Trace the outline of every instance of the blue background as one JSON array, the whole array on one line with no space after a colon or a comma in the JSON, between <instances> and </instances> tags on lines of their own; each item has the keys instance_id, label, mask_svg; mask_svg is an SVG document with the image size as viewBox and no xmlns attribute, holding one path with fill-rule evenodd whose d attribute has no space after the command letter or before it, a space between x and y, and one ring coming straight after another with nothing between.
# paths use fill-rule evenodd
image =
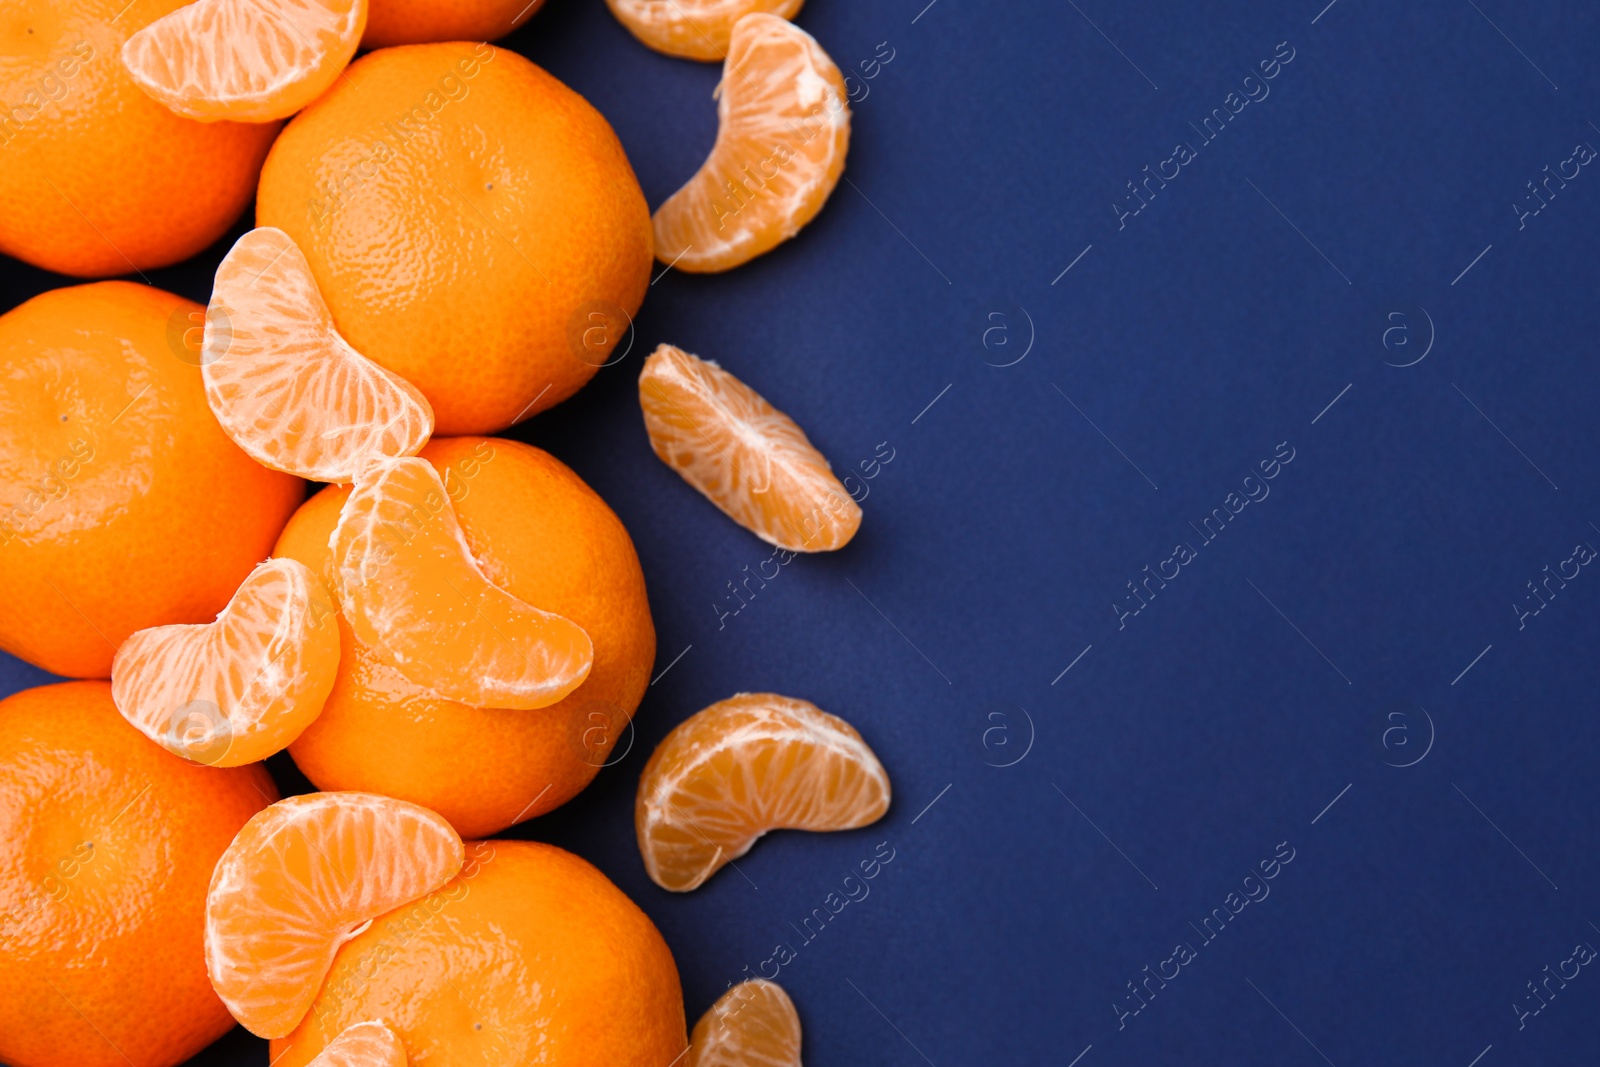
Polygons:
<instances>
[{"instance_id":1,"label":"blue background","mask_svg":"<svg viewBox=\"0 0 1600 1067\"><path fill-rule=\"evenodd\" d=\"M783 941L798 951L779 978L800 1007L808 1064L1281 1064L1594 1062L1600 977L1585 970L1535 1017L1526 983L1600 936L1595 704L1600 578L1586 569L1518 628L1527 585L1586 543L1599 546L1595 256L1600 176L1592 165L1520 227L1515 205L1580 142L1600 147L1599 16L1590 4L1463 0L1162 4L812 1L797 19L849 73L856 106L846 181L800 238L726 276L662 275L640 313L632 351L572 401L511 431L565 459L615 507L638 543L659 635L658 665L628 754L567 808L516 829L589 857L647 910L677 954L690 1019ZM692 895L670 896L647 881L632 836L633 791L646 755L676 722L731 692L764 688L805 697L857 724L892 774L894 809L874 828L835 835L776 834ZM650 456L634 393L641 357L663 339L720 361L797 419L840 471L893 449L870 482L861 534L838 554L797 560L718 628L726 584L771 554ZM507 42L585 94L615 125L653 206L691 175L714 139L716 67L661 57L637 44L596 0L555 0ZM1295 57L1138 215L1117 221L1128 183L1167 157L1283 41ZM806 944L794 929L881 840L896 854L862 899ZM1295 857L1212 943L1193 929L1285 841ZM1209 545L1193 529L1284 443L1294 458ZM1183 542L1197 556L1134 617L1128 586ZM202 258L149 277L197 301L241 226ZM1137 1014L1128 986L1182 942L1198 955ZM0 262L6 307L68 280ZM265 1045L237 1030L194 1062L266 1064ZM50 680L5 660L0 692ZM308 788L284 756L271 763L284 789Z\"/></svg>"}]
</instances>

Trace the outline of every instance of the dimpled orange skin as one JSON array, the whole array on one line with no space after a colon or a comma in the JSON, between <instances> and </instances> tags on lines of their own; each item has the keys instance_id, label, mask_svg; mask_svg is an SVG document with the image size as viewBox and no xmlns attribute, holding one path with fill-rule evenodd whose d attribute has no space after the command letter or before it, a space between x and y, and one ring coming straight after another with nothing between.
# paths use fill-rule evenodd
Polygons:
<instances>
[{"instance_id":1,"label":"dimpled orange skin","mask_svg":"<svg viewBox=\"0 0 1600 1067\"><path fill-rule=\"evenodd\" d=\"M117 714L106 682L70 682L23 691L0 702L0 1061L16 1067L166 1067L189 1058L235 1025L207 978L203 944L205 900L213 866L244 822L278 797L275 784L260 764L224 770L186 763L151 743Z\"/></svg>"},{"instance_id":2,"label":"dimpled orange skin","mask_svg":"<svg viewBox=\"0 0 1600 1067\"><path fill-rule=\"evenodd\" d=\"M491 438L434 439L419 453L439 470L475 559L492 581L529 603L582 625L594 645L593 668L582 686L558 703L536 711L476 708L438 697L412 683L357 642L347 622L340 617L341 653L337 681L320 715L289 749L297 765L320 789L376 792L423 805L446 817L464 838L482 837L560 806L583 789L610 755L647 688L655 652L655 636L641 570L628 533L604 501L552 455L522 443ZM272 554L299 560L331 582L332 555L327 545L349 487L330 487L307 501L289 523Z\"/></svg>"},{"instance_id":3,"label":"dimpled orange skin","mask_svg":"<svg viewBox=\"0 0 1600 1067\"><path fill-rule=\"evenodd\" d=\"M171 623L210 623L270 546L303 496L304 482L256 464L224 435L206 404L196 348L184 348L183 332L203 320L203 308L150 286L114 281L52 290L0 316L0 351L6 359L0 378L0 648L59 675L108 677L116 647L135 630Z\"/></svg>"},{"instance_id":4,"label":"dimpled orange skin","mask_svg":"<svg viewBox=\"0 0 1600 1067\"><path fill-rule=\"evenodd\" d=\"M397 45L455 41L492 41L508 34L525 23L543 4L544 0L456 0L448 4L435 0L370 0L367 25L362 41L362 48L372 49Z\"/></svg>"},{"instance_id":5,"label":"dimpled orange skin","mask_svg":"<svg viewBox=\"0 0 1600 1067\"><path fill-rule=\"evenodd\" d=\"M591 864L568 852L540 842L469 841L463 872L437 893L382 917L340 948L319 996L295 1033L272 1042L270 1053L274 1067L302 1067L345 1028L362 1020L381 1019L400 1036L412 1063L541 1067L665 1067L678 1062L687 1045L681 986L672 953L648 917Z\"/></svg>"},{"instance_id":6,"label":"dimpled orange skin","mask_svg":"<svg viewBox=\"0 0 1600 1067\"><path fill-rule=\"evenodd\" d=\"M7 0L0 8L0 251L56 272L88 277L122 274L176 263L204 249L220 237L249 204L258 171L278 128L276 124L202 123L180 117L140 90L119 59L126 38L189 0Z\"/></svg>"},{"instance_id":7,"label":"dimpled orange skin","mask_svg":"<svg viewBox=\"0 0 1600 1067\"><path fill-rule=\"evenodd\" d=\"M653 241L648 207L619 141L603 117L580 96L522 56L490 46L456 42L381 49L354 62L334 88L286 126L263 167L257 206L257 225L280 227L302 248L340 334L359 352L415 384L432 404L438 434L492 433L574 394L608 357L648 289ZM589 315L601 313L600 341Z\"/></svg>"}]
</instances>

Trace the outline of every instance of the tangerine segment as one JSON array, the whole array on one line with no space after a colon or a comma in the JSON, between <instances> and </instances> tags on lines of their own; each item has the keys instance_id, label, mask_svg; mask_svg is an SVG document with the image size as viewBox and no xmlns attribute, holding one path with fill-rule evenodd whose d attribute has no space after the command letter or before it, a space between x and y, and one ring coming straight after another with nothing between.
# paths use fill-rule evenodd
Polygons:
<instances>
[{"instance_id":1,"label":"tangerine segment","mask_svg":"<svg viewBox=\"0 0 1600 1067\"><path fill-rule=\"evenodd\" d=\"M161 17L127 39L121 50L122 62L141 89L179 115L201 121L269 122L291 116L321 95L343 71L359 44L367 19L367 0L199 0Z\"/></svg>"},{"instance_id":2,"label":"tangerine segment","mask_svg":"<svg viewBox=\"0 0 1600 1067\"><path fill-rule=\"evenodd\" d=\"M732 519L767 542L794 553L840 549L857 533L862 515L860 507L831 472L831 466L796 423L729 372L673 346L662 343L646 361L640 379L640 401L650 442L657 456Z\"/></svg>"},{"instance_id":3,"label":"tangerine segment","mask_svg":"<svg viewBox=\"0 0 1600 1067\"><path fill-rule=\"evenodd\" d=\"M690 1050L685 1067L801 1067L801 1025L796 1009L786 992L776 983L758 978L748 980L728 990L697 1022L690 1039Z\"/></svg>"},{"instance_id":4,"label":"tangerine segment","mask_svg":"<svg viewBox=\"0 0 1600 1067\"><path fill-rule=\"evenodd\" d=\"M461 869L465 855L461 839L443 818L418 805L366 793L315 793L287 798L258 813L242 828L213 871L206 904L205 949L211 984L235 1018L255 1035L275 1039L291 1032L300 1022L321 987L338 947L365 929L373 919L440 888Z\"/></svg>"},{"instance_id":5,"label":"tangerine segment","mask_svg":"<svg viewBox=\"0 0 1600 1067\"><path fill-rule=\"evenodd\" d=\"M185 759L212 766L231 767L256 762L286 747L319 715L336 679L341 646L332 599L308 566L291 559L270 559L255 567L213 623L163 625L134 632L118 649L112 666L112 693L119 712L147 737Z\"/></svg>"},{"instance_id":6,"label":"tangerine segment","mask_svg":"<svg viewBox=\"0 0 1600 1067\"><path fill-rule=\"evenodd\" d=\"M768 693L742 693L702 710L675 728L655 750L641 777L635 812L636 834L648 874L661 887L678 892L695 889L726 863L744 854L766 832L775 828L826 831L858 828L876 821L889 809L890 784L881 763L851 725L805 701Z\"/></svg>"},{"instance_id":7,"label":"tangerine segment","mask_svg":"<svg viewBox=\"0 0 1600 1067\"><path fill-rule=\"evenodd\" d=\"M311 1061L309 1067L407 1067L406 1052L398 1037L381 1021L368 1021L354 1024L345 1029Z\"/></svg>"},{"instance_id":8,"label":"tangerine segment","mask_svg":"<svg viewBox=\"0 0 1600 1067\"><path fill-rule=\"evenodd\" d=\"M206 317L201 362L208 405L225 431L250 456L265 466L318 481L349 482L357 465L371 455L414 455L428 441L434 426L433 410L421 392L405 379L357 353L338 332L302 251L284 231L264 226L242 235L220 264Z\"/></svg>"},{"instance_id":9,"label":"tangerine segment","mask_svg":"<svg viewBox=\"0 0 1600 1067\"><path fill-rule=\"evenodd\" d=\"M850 117L843 74L809 34L774 14L755 13L743 16L734 24L723 76L717 88L719 129L711 154L692 178L657 209L653 217L655 256L687 272L724 272L766 252L793 236L819 212L842 175L849 141Z\"/></svg>"},{"instance_id":10,"label":"tangerine segment","mask_svg":"<svg viewBox=\"0 0 1600 1067\"><path fill-rule=\"evenodd\" d=\"M441 478L427 459L378 459L357 473L353 491L345 502L330 542L340 605L356 636L409 680L443 697L477 707L537 709L559 702L586 680L594 660L592 641L582 627L566 618L529 605L490 580L473 557Z\"/></svg>"},{"instance_id":11,"label":"tangerine segment","mask_svg":"<svg viewBox=\"0 0 1600 1067\"><path fill-rule=\"evenodd\" d=\"M727 55L733 26L742 17L753 12L765 12L784 19L792 19L802 7L803 0L606 0L613 14L637 39L652 49L669 55L705 61L720 61Z\"/></svg>"}]
</instances>

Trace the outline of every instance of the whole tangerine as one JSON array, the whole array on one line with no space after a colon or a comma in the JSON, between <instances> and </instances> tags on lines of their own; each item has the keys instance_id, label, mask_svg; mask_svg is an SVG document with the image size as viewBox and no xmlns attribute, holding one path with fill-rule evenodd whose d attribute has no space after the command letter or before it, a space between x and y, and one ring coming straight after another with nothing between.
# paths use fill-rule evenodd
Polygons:
<instances>
[{"instance_id":1,"label":"whole tangerine","mask_svg":"<svg viewBox=\"0 0 1600 1067\"><path fill-rule=\"evenodd\" d=\"M69 682L26 690L0 701L0 1060L15 1067L163 1067L183 1062L235 1025L210 985L204 951L205 904L213 867L242 825L278 797L275 784L260 764L222 770L177 759L144 737L118 714L105 682Z\"/></svg>"},{"instance_id":2,"label":"whole tangerine","mask_svg":"<svg viewBox=\"0 0 1600 1067\"><path fill-rule=\"evenodd\" d=\"M49 291L0 316L0 352L6 353L6 373L0 377L0 648L58 675L108 677L116 648L135 630L164 624L210 622L269 548L305 492L303 481L256 464L225 435L206 404L196 340L205 309L179 297L145 285L111 280Z\"/></svg>"},{"instance_id":3,"label":"whole tangerine","mask_svg":"<svg viewBox=\"0 0 1600 1067\"><path fill-rule=\"evenodd\" d=\"M123 42L146 25L184 5L188 0L75 0L10 0L0 7L0 210L0 251L48 270L83 277L117 275L168 265L190 257L216 241L245 209L278 124L203 123L179 116L141 90L119 59Z\"/></svg>"},{"instance_id":4,"label":"whole tangerine","mask_svg":"<svg viewBox=\"0 0 1600 1067\"><path fill-rule=\"evenodd\" d=\"M622 147L607 121L582 97L527 59L490 45L455 42L379 49L352 63L335 87L286 126L263 167L257 203L257 224L285 230L305 254L340 334L359 352L414 384L431 403L440 435L493 433L574 394L613 356L647 290L653 251L648 205Z\"/></svg>"}]
</instances>

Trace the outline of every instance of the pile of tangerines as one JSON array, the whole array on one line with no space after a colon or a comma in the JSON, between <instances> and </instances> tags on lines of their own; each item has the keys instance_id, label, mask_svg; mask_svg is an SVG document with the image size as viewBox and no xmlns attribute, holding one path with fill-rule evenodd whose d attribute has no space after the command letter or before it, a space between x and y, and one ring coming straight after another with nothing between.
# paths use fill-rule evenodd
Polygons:
<instances>
[{"instance_id":1,"label":"pile of tangerines","mask_svg":"<svg viewBox=\"0 0 1600 1067\"><path fill-rule=\"evenodd\" d=\"M723 62L717 142L702 168L651 215L618 138L586 100L528 60L489 44L533 15L537 0L13 0L0 7L0 252L79 279L134 274L193 256L222 236L254 197L257 223L223 257L207 308L141 283L105 280L47 291L0 318L0 648L69 680L0 700L0 1060L12 1067L170 1067L236 1024L271 1040L274 1065L537 1064L635 1067L799 1063L800 1020L781 988L759 980L731 988L689 1034L673 955L646 916L593 866L556 847L492 836L571 800L589 783L648 685L656 643L642 572L628 533L601 497L549 453L492 435L573 395L595 374L645 297L654 259L683 271L724 272L792 238L822 207L842 173L851 125L841 73L815 40L789 22L801 0L607 0L639 41L667 54ZM847 829L881 818L891 797L883 766L852 726L798 698L744 692L696 713L667 735L640 775L634 827L647 874L667 890L692 891L771 828ZM662 343L640 373L639 404L655 454L737 523L788 554L839 549L855 534L862 513L796 424L718 364ZM261 761L285 749L319 792L282 799Z\"/></svg>"}]
</instances>

